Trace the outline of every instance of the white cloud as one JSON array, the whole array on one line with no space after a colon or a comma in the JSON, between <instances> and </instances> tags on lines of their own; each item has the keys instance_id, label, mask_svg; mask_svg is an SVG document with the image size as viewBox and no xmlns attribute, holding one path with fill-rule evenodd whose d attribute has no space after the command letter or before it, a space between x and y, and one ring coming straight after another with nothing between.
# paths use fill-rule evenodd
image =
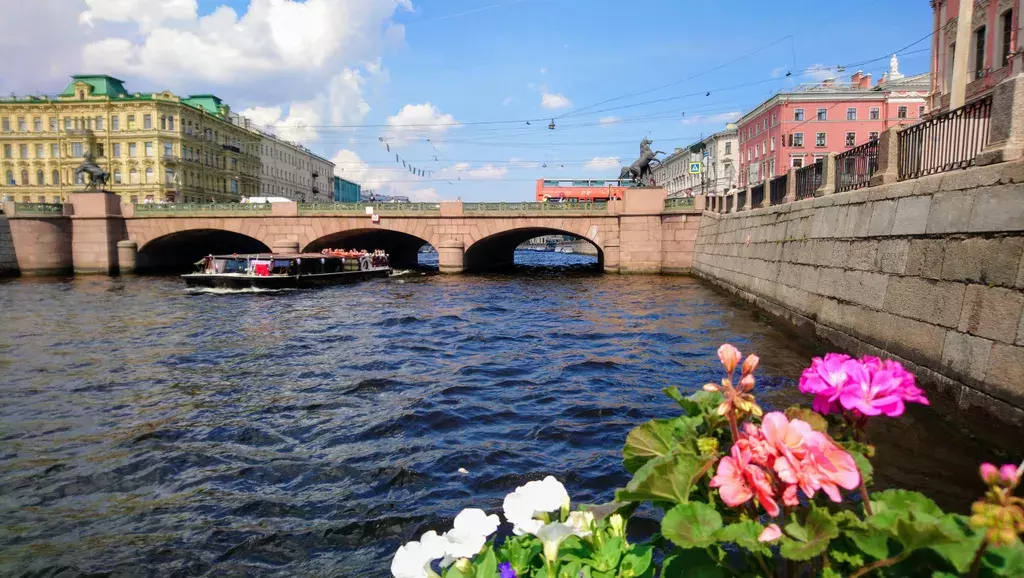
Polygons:
<instances>
[{"instance_id":1,"label":"white cloud","mask_svg":"<svg viewBox=\"0 0 1024 578\"><path fill-rule=\"evenodd\" d=\"M449 167L444 168L434 173L435 178L442 179L455 180L463 178L467 179L484 180L497 180L506 176L509 168L505 166L496 166L489 164L479 167L474 167L469 163L461 162Z\"/></svg>"},{"instance_id":2,"label":"white cloud","mask_svg":"<svg viewBox=\"0 0 1024 578\"><path fill-rule=\"evenodd\" d=\"M702 115L700 114L684 117L680 122L685 125L704 124L716 124L734 122L742 116L742 112L734 111L711 115Z\"/></svg>"},{"instance_id":3,"label":"white cloud","mask_svg":"<svg viewBox=\"0 0 1024 578\"><path fill-rule=\"evenodd\" d=\"M136 22L141 32L147 33L166 21L188 21L196 19L198 8L196 0L84 0L89 9L79 13L79 22L93 27L95 21L103 20L111 22Z\"/></svg>"},{"instance_id":4,"label":"white cloud","mask_svg":"<svg viewBox=\"0 0 1024 578\"><path fill-rule=\"evenodd\" d=\"M372 167L362 160L353 150L341 149L330 159L335 165L335 175L361 185L364 190L371 190L379 194L408 196L412 201L439 201L439 195L434 188L422 186L418 179L409 172L392 168L378 168Z\"/></svg>"},{"instance_id":5,"label":"white cloud","mask_svg":"<svg viewBox=\"0 0 1024 578\"><path fill-rule=\"evenodd\" d=\"M435 202L440 200L439 195L435 189L431 187L431 188L416 189L410 192L408 195L411 201L416 202Z\"/></svg>"},{"instance_id":6,"label":"white cloud","mask_svg":"<svg viewBox=\"0 0 1024 578\"><path fill-rule=\"evenodd\" d=\"M502 105L505 106L506 106L510 104L513 100L513 98L511 97L507 97L503 100Z\"/></svg>"},{"instance_id":7,"label":"white cloud","mask_svg":"<svg viewBox=\"0 0 1024 578\"><path fill-rule=\"evenodd\" d=\"M407 104L396 115L387 117L387 124L392 127L386 132L390 144L397 145L407 144L416 140L430 138L434 135L441 135L458 125L453 115L443 114L432 104L428 102L421 104Z\"/></svg>"},{"instance_id":8,"label":"white cloud","mask_svg":"<svg viewBox=\"0 0 1024 578\"><path fill-rule=\"evenodd\" d=\"M548 71L549 70L545 67L542 67L540 70L540 74L546 74Z\"/></svg>"},{"instance_id":9,"label":"white cloud","mask_svg":"<svg viewBox=\"0 0 1024 578\"><path fill-rule=\"evenodd\" d=\"M508 163L511 168L518 168L529 169L536 168L540 166L538 162L532 161L527 161L514 157L509 159L509 163Z\"/></svg>"},{"instance_id":10,"label":"white cloud","mask_svg":"<svg viewBox=\"0 0 1024 578\"><path fill-rule=\"evenodd\" d=\"M587 171L601 172L622 167L618 157L595 157L583 165L583 169Z\"/></svg>"},{"instance_id":11,"label":"white cloud","mask_svg":"<svg viewBox=\"0 0 1024 578\"><path fill-rule=\"evenodd\" d=\"M608 117L603 117L598 120L601 125L609 125L618 123L621 119L615 116L606 116Z\"/></svg>"},{"instance_id":12,"label":"white cloud","mask_svg":"<svg viewBox=\"0 0 1024 578\"><path fill-rule=\"evenodd\" d=\"M560 93L550 93L545 91L542 95L541 106L544 108L552 110L570 107L572 105L571 101Z\"/></svg>"},{"instance_id":13,"label":"white cloud","mask_svg":"<svg viewBox=\"0 0 1024 578\"><path fill-rule=\"evenodd\" d=\"M804 77L814 81L822 81L829 78L834 78L835 74L833 71L821 64L813 64L803 71Z\"/></svg>"}]
</instances>

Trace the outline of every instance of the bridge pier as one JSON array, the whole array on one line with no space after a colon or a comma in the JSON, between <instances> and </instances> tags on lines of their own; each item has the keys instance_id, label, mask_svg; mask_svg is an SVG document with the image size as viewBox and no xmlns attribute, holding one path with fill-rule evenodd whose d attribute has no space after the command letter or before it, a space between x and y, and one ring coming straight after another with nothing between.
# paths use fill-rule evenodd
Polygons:
<instances>
[{"instance_id":1,"label":"bridge pier","mask_svg":"<svg viewBox=\"0 0 1024 578\"><path fill-rule=\"evenodd\" d=\"M620 243L618 239L613 240L609 240L604 243L603 260L603 269L605 273L618 274L620 270Z\"/></svg>"},{"instance_id":2,"label":"bridge pier","mask_svg":"<svg viewBox=\"0 0 1024 578\"><path fill-rule=\"evenodd\" d=\"M76 274L116 274L118 270L118 242L126 237L124 220L121 211L120 196L109 192L73 193L69 197L74 209L71 219L72 240L71 249L73 267Z\"/></svg>"},{"instance_id":3,"label":"bridge pier","mask_svg":"<svg viewBox=\"0 0 1024 578\"><path fill-rule=\"evenodd\" d=\"M70 219L61 212L50 214L15 208L15 202L7 202L5 208L17 270L15 274L30 276L64 275L72 272L72 231Z\"/></svg>"},{"instance_id":4,"label":"bridge pier","mask_svg":"<svg viewBox=\"0 0 1024 578\"><path fill-rule=\"evenodd\" d=\"M439 264L439 271L446 274L461 273L464 268L464 262L465 244L461 241L448 239L440 242L437 247Z\"/></svg>"},{"instance_id":5,"label":"bridge pier","mask_svg":"<svg viewBox=\"0 0 1024 578\"><path fill-rule=\"evenodd\" d=\"M137 268L137 264L138 244L134 241L127 240L117 241L117 259L118 269L120 274L132 274L136 272Z\"/></svg>"}]
</instances>

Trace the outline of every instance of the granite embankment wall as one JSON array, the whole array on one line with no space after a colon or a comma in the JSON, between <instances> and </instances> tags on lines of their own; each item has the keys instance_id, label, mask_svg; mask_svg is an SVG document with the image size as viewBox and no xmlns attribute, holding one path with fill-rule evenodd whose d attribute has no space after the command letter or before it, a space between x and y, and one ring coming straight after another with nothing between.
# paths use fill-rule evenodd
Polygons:
<instances>
[{"instance_id":1,"label":"granite embankment wall","mask_svg":"<svg viewBox=\"0 0 1024 578\"><path fill-rule=\"evenodd\" d=\"M6 216L0 215L0 277L11 276L17 276L19 271L14 247L14 243L9 222Z\"/></svg>"},{"instance_id":2,"label":"granite embankment wall","mask_svg":"<svg viewBox=\"0 0 1024 578\"><path fill-rule=\"evenodd\" d=\"M898 359L920 378L940 408L976 423L978 416L996 416L1001 423L1024 424L1024 162L1019 161L963 170L734 214L703 213L691 272L853 355L869 354Z\"/></svg>"}]
</instances>

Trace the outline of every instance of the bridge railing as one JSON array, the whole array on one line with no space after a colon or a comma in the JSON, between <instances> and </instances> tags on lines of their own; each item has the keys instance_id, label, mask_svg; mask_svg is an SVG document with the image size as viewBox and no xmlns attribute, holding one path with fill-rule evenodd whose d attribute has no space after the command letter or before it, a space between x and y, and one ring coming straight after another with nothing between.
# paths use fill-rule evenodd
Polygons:
<instances>
[{"instance_id":1,"label":"bridge railing","mask_svg":"<svg viewBox=\"0 0 1024 578\"><path fill-rule=\"evenodd\" d=\"M694 210L696 205L696 199L693 197L675 197L673 198L666 198L664 202L664 209L666 212L677 211L685 211Z\"/></svg>"},{"instance_id":2,"label":"bridge railing","mask_svg":"<svg viewBox=\"0 0 1024 578\"><path fill-rule=\"evenodd\" d=\"M513 212L571 213L580 213L593 214L606 213L608 209L607 203L592 202L570 203L552 203L530 202L509 203L499 202L485 202L481 203L462 203L463 214L478 213Z\"/></svg>"},{"instance_id":3,"label":"bridge railing","mask_svg":"<svg viewBox=\"0 0 1024 578\"><path fill-rule=\"evenodd\" d=\"M298 203L298 214L303 215L346 214L357 214L362 215L367 214L367 207L372 207L371 212L377 214L384 214L407 213L440 215L440 203L383 203L361 202L333 202L329 203Z\"/></svg>"},{"instance_id":4,"label":"bridge railing","mask_svg":"<svg viewBox=\"0 0 1024 578\"><path fill-rule=\"evenodd\" d=\"M61 216L65 213L63 204L57 203L42 203L20 202L14 202L14 214L19 215Z\"/></svg>"},{"instance_id":5,"label":"bridge railing","mask_svg":"<svg viewBox=\"0 0 1024 578\"><path fill-rule=\"evenodd\" d=\"M244 214L269 214L271 210L271 203L143 203L134 205L135 217L151 217L189 215L203 215L217 213Z\"/></svg>"}]
</instances>

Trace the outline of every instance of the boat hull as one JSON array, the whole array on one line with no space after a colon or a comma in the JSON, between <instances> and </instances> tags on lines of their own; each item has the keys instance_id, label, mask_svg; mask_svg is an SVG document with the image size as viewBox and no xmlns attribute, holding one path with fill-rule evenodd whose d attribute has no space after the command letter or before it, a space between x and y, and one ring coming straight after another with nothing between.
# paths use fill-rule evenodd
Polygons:
<instances>
[{"instance_id":1,"label":"boat hull","mask_svg":"<svg viewBox=\"0 0 1024 578\"><path fill-rule=\"evenodd\" d=\"M257 276L249 275L219 274L209 274L199 273L182 275L187 287L192 288L247 289L277 290L302 288L351 283L373 278L387 277L391 272L391 268L380 268L363 271L347 271L332 273L301 275L294 276L290 275Z\"/></svg>"}]
</instances>

